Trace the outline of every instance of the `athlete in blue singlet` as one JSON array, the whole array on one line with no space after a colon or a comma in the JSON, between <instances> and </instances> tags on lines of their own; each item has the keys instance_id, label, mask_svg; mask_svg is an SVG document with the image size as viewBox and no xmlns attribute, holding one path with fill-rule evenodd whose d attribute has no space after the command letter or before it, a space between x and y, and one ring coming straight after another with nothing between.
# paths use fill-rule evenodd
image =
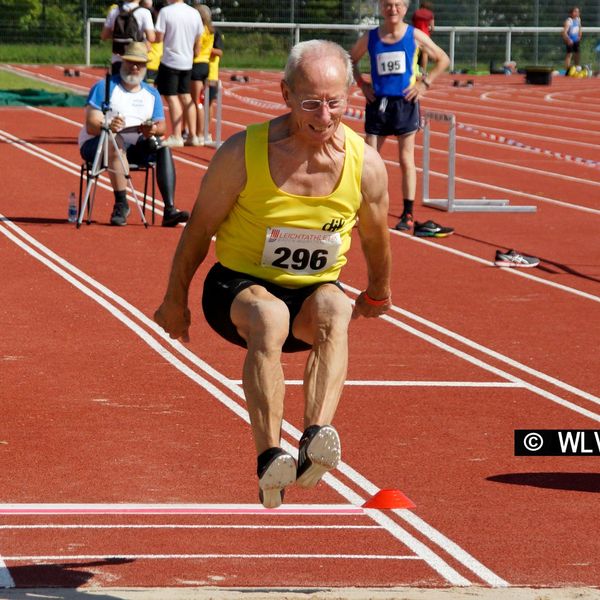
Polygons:
<instances>
[{"instance_id":1,"label":"athlete in blue singlet","mask_svg":"<svg viewBox=\"0 0 600 600\"><path fill-rule=\"evenodd\" d=\"M572 57L575 66L580 65L580 43L582 36L582 32L580 11L579 7L573 7L570 12L570 16L565 21L562 34L566 46L565 71L568 75Z\"/></svg>"},{"instance_id":2,"label":"athlete in blue singlet","mask_svg":"<svg viewBox=\"0 0 600 600\"><path fill-rule=\"evenodd\" d=\"M379 0L379 9L385 20L381 26L366 33L357 41L350 53L353 62L355 80L367 99L365 122L366 141L370 145L380 150L387 136L396 135L399 148L399 162L402 174L403 211L396 229L404 231L413 231L416 236L444 237L454 232L452 228L442 227L431 221L422 224L414 223L413 217L416 188L416 169L414 155L415 137L419 127L419 102L434 81L449 65L448 55L424 33L404 22L410 0ZM429 74L419 75L417 63L418 49L426 53L435 61L435 65ZM371 82L365 81L357 64L368 51L370 59Z\"/></svg>"}]
</instances>

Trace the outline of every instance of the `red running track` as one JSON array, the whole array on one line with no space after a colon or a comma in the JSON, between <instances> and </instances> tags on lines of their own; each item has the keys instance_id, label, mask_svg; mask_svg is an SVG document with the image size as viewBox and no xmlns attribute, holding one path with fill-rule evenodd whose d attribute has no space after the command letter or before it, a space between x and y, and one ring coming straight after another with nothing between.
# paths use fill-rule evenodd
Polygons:
<instances>
[{"instance_id":1,"label":"red running track","mask_svg":"<svg viewBox=\"0 0 600 600\"><path fill-rule=\"evenodd\" d=\"M0 149L4 173L0 205L2 385L0 444L3 479L0 506L0 586L126 587L213 586L296 588L302 586L600 586L597 540L600 518L598 457L514 457L513 430L528 428L600 428L600 382L598 357L600 257L599 80L554 79L552 86L526 86L520 77L477 77L473 88L453 87L449 76L434 85L424 107L456 113L458 124L457 197L507 199L513 204L536 204L537 213L443 213L417 206L417 219L432 218L456 228L455 236L432 242L393 232L395 309L384 319L352 323L350 375L336 420L343 442L343 465L312 492L290 488L285 506L297 514L258 508L254 456L239 380L244 352L220 340L202 321L199 303L203 265L193 287L193 338L188 346L168 341L149 319L162 296L179 231L142 227L133 210L127 228L107 227L112 201L108 189L99 190L92 225L76 230L66 219L68 192L77 189L80 163L76 141L83 114L79 108L0 109ZM276 73L250 73L250 83L229 82L225 71L224 137L283 111ZM188 148L176 151L178 206L189 209L214 149ZM301 422L303 355L286 356L287 397L284 442L296 448ZM401 489L416 505L414 510L366 511L358 507L381 488ZM492 267L495 248L513 248L542 258L538 269L518 272ZM432 134L432 195L444 195L447 139L442 128ZM383 146L390 177L390 228L395 224L402 202L394 141ZM364 287L365 274L356 241L343 280L351 297ZM63 78L62 68L30 67L35 75L86 88L103 73L86 69L79 80ZM160 514L126 510L125 503L148 505ZM44 514L22 514L24 505L32 505ZM360 112L363 100L355 92L351 105ZM90 504L101 505L94 515L84 509ZM346 122L361 132L359 119Z\"/></svg>"}]
</instances>

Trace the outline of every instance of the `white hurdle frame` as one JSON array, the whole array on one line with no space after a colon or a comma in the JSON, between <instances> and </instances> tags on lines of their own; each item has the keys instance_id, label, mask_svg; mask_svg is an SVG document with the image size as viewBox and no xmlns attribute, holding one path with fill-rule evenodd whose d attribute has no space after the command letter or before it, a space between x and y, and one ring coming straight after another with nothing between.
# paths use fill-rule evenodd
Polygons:
<instances>
[{"instance_id":1,"label":"white hurdle frame","mask_svg":"<svg viewBox=\"0 0 600 600\"><path fill-rule=\"evenodd\" d=\"M210 90L208 84L205 88L204 93L204 101L203 105L204 109L204 146L211 147L218 149L222 143L222 106L223 86L221 80L218 80L217 86L217 95L216 102L217 102L216 117L215 139L209 142L210 124Z\"/></svg>"},{"instance_id":2,"label":"white hurdle frame","mask_svg":"<svg viewBox=\"0 0 600 600\"><path fill-rule=\"evenodd\" d=\"M509 200L505 199L455 199L455 182L456 172L455 168L456 152L456 118L454 114L441 112L425 111L422 116L423 141L422 186L423 205L449 212L537 212L537 206L511 206ZM429 197L430 161L430 134L430 121L440 121L448 124L448 190L446 199L434 199Z\"/></svg>"}]
</instances>

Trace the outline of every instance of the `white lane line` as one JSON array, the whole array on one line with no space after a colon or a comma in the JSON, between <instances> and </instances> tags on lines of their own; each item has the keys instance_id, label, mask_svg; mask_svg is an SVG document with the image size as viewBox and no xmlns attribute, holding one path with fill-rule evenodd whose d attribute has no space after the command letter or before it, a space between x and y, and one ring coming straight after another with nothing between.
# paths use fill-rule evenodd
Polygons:
<instances>
[{"instance_id":1,"label":"white lane line","mask_svg":"<svg viewBox=\"0 0 600 600\"><path fill-rule=\"evenodd\" d=\"M470 355L453 347L398 320L388 315L382 315L381 318L414 335L470 363L501 377L504 377L541 396L553 402L589 418L600 423L600 415L584 408L523 380ZM577 392L579 396L584 396L591 401L600 405L600 399L594 396L576 388L571 388ZM563 389L567 385L556 380ZM541 377L544 379L551 379L548 377Z\"/></svg>"},{"instance_id":2,"label":"white lane line","mask_svg":"<svg viewBox=\"0 0 600 600\"><path fill-rule=\"evenodd\" d=\"M387 560L392 561L415 560L421 560L418 556L410 555L347 554L309 554L281 553L265 554L261 553L253 554L244 554L240 553L224 554L209 553L203 554L116 554L50 555L23 555L7 556L6 560L14 562L64 561L105 560L169 560L222 559L264 559L268 560L281 559L319 559L348 560Z\"/></svg>"},{"instance_id":3,"label":"white lane line","mask_svg":"<svg viewBox=\"0 0 600 600\"><path fill-rule=\"evenodd\" d=\"M57 265L64 265L69 271L79 273L86 282L94 280L44 246L7 219L3 221L0 213L0 231L31 256L42 263L100 305L139 336L148 346L199 385L249 425L250 421L247 410L222 392L213 384L190 368L120 310ZM390 534L427 562L430 567L452 585L462 586L471 585L471 582L459 573L424 544L396 523L383 515L375 515L377 522L383 523ZM160 328L137 309L97 282L93 282L96 288L106 290L111 299L134 314L162 340L173 346L177 344L185 350L182 355L194 355L179 343L171 339ZM365 500L329 473L323 479L327 483L349 502L354 505L362 505ZM282 428L296 440L300 440L301 432L285 420ZM290 453L297 453L297 449L284 439L281 446ZM216 370L209 368L217 380L224 384L228 381ZM11 228L34 246L30 246L6 228ZM41 248L46 255L52 257L58 264L41 255L34 247ZM243 397L242 389L237 388L236 395ZM485 577L487 568L480 570ZM473 557L474 564L479 564Z\"/></svg>"},{"instance_id":4,"label":"white lane line","mask_svg":"<svg viewBox=\"0 0 600 600\"><path fill-rule=\"evenodd\" d=\"M484 569L485 580L491 585L495 587L505 587L507 584L492 571L479 563L473 563L473 558L469 555L459 546L449 538L433 528L417 515L406 510L401 511L394 509L393 512L406 522L410 523L416 529L422 532L431 540L461 562L471 570L477 569L479 573Z\"/></svg>"},{"instance_id":5,"label":"white lane line","mask_svg":"<svg viewBox=\"0 0 600 600\"><path fill-rule=\"evenodd\" d=\"M463 121L460 122L461 127L471 127L488 132L492 132L507 139L514 137L538 140L543 144L554 143L564 145L576 146L597 152L597 144L569 139L545 136L518 130L514 130L485 125L480 125L473 123L466 123ZM466 141L472 138L464 136L457 136L459 140L462 139ZM518 150L519 146L509 146L514 150ZM547 175L551 175L550 171ZM564 152L568 154L570 152Z\"/></svg>"},{"instance_id":6,"label":"white lane line","mask_svg":"<svg viewBox=\"0 0 600 600\"><path fill-rule=\"evenodd\" d=\"M483 114L480 112L472 112L477 110L477 106L469 106L469 110L465 110L465 103L446 99L441 99L436 102L443 104L445 112L452 112L458 117L464 118L466 117L479 119L483 121L491 121L496 124L499 119L497 111L490 115ZM558 132L564 132L565 137L573 134L574 129L568 126L546 123L534 122L528 120L509 118L502 115L502 122L508 125L513 124L517 129L522 126L531 127L531 126L546 130L555 130ZM580 132L592 137L596 136L600 136L600 132L581 128L583 129L575 129L575 132ZM456 105L456 110L452 110L452 105ZM565 122L563 118L562 122Z\"/></svg>"},{"instance_id":7,"label":"white lane line","mask_svg":"<svg viewBox=\"0 0 600 600\"><path fill-rule=\"evenodd\" d=\"M256 529L265 530L367 530L380 531L384 528L377 525L352 525L348 524L330 525L313 524L309 525L279 525L263 524L259 525L239 524L225 524L221 525L209 524L37 524L27 525L15 524L13 525L0 525L0 530L98 530L130 530L150 530L154 529L165 530L206 530L216 529L252 530Z\"/></svg>"},{"instance_id":8,"label":"white lane line","mask_svg":"<svg viewBox=\"0 0 600 600\"><path fill-rule=\"evenodd\" d=\"M30 155L49 163L69 173L80 177L80 171L81 165L72 162L59 156L49 152L43 148L36 146L18 138L7 132L0 130L0 140L4 141L25 152ZM100 188L112 192L112 187L109 178L102 174L98 179L97 184ZM160 216L164 215L161 206L164 207L164 203L157 196L155 212ZM141 194L138 191L138 205L143 206ZM135 200L129 191L127 197L129 201L134 202Z\"/></svg>"},{"instance_id":9,"label":"white lane line","mask_svg":"<svg viewBox=\"0 0 600 600\"><path fill-rule=\"evenodd\" d=\"M534 102L521 102L515 99L514 92L508 91L504 92L510 97L505 99L498 99L489 97L489 93L496 93L493 90L484 94L485 104L476 106L493 112L497 115L499 110L503 111L507 110L507 104L506 100L510 98L510 112L515 113L521 116L531 116L532 119L561 119L564 123L564 109L559 107L548 105L545 100L539 104ZM589 118L598 118L598 112L581 109L577 111L577 116L572 120L576 123L580 123L583 127L579 131L586 131L586 127L590 122Z\"/></svg>"},{"instance_id":10,"label":"white lane line","mask_svg":"<svg viewBox=\"0 0 600 600\"><path fill-rule=\"evenodd\" d=\"M276 509L266 509L259 504L157 504L132 503L6 503L0 505L0 515L6 516L19 515L164 515L247 515L274 516L303 515L365 515L365 510L361 506L337 504L286 504Z\"/></svg>"},{"instance_id":11,"label":"white lane line","mask_svg":"<svg viewBox=\"0 0 600 600\"><path fill-rule=\"evenodd\" d=\"M379 380L375 381L369 380L347 380L344 385L346 386L369 387L443 387L504 388L520 388L525 386L518 382L493 382L475 381L471 382L467 381L430 381L416 380L412 381L408 380L401 381L385 380ZM301 380L285 380L285 385L300 386L305 383ZM242 380L231 379L230 382L236 385L242 385Z\"/></svg>"}]
</instances>

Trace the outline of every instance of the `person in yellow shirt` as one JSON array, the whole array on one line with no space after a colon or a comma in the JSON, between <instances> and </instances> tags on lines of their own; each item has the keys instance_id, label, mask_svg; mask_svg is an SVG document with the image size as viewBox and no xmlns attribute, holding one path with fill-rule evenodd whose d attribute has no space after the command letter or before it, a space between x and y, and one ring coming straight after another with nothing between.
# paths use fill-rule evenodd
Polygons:
<instances>
[{"instance_id":1,"label":"person in yellow shirt","mask_svg":"<svg viewBox=\"0 0 600 600\"><path fill-rule=\"evenodd\" d=\"M153 317L172 339L188 341L191 315L188 305L190 286L197 269L207 257L214 235L217 262L206 276L201 302L207 323L225 340L247 349L242 380L256 450L259 499L267 509L280 506L286 487L295 482L299 487L312 488L341 461L340 437L332 424L347 376L348 354L348 329L353 317L376 318L391 308L391 255L388 225L388 181L386 168L378 152L342 121L353 77L350 57L342 47L330 41L310 40L295 45L289 55L280 89L289 112L230 136L214 155L203 178L193 211L176 249L163 302ZM304 376L304 432L299 442L298 460L280 447L285 393L282 353L308 351ZM365 260L366 285L353 305L338 280L346 261L355 227Z\"/></svg>"},{"instance_id":2,"label":"person in yellow shirt","mask_svg":"<svg viewBox=\"0 0 600 600\"><path fill-rule=\"evenodd\" d=\"M212 22L212 16L210 8L203 4L194 6L199 12L204 26L204 30L201 37L200 50L194 57L192 72L191 94L197 108L196 135L198 139L198 145L204 145L204 119L203 94L205 93L206 81L209 76L210 70L210 63L215 35L215 29ZM195 132L188 132L189 136Z\"/></svg>"},{"instance_id":3,"label":"person in yellow shirt","mask_svg":"<svg viewBox=\"0 0 600 600\"><path fill-rule=\"evenodd\" d=\"M158 70L163 51L163 42L154 42L149 46L151 46L148 53L149 60L147 69L146 78L145 80L149 83L154 84L155 79L158 72Z\"/></svg>"},{"instance_id":4,"label":"person in yellow shirt","mask_svg":"<svg viewBox=\"0 0 600 600\"><path fill-rule=\"evenodd\" d=\"M158 71L163 51L163 42L155 42L149 43L148 54L148 60L145 81L153 85ZM140 6L147 8L150 10L154 24L156 21L157 11L153 6L152 0L140 0Z\"/></svg>"},{"instance_id":5,"label":"person in yellow shirt","mask_svg":"<svg viewBox=\"0 0 600 600\"><path fill-rule=\"evenodd\" d=\"M219 92L219 71L220 61L223 55L223 36L216 28L214 31L214 39L209 62L209 72L207 80L208 85L209 97L210 123L214 117L215 105L215 101ZM210 132L207 139L211 140Z\"/></svg>"}]
</instances>

